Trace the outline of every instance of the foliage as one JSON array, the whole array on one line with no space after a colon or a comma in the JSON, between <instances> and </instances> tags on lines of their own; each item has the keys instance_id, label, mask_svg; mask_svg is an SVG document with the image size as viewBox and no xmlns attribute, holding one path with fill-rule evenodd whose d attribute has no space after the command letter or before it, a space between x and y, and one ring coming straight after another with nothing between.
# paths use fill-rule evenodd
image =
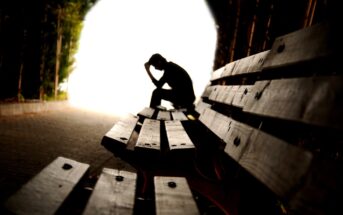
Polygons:
<instances>
[{"instance_id":1,"label":"foliage","mask_svg":"<svg viewBox=\"0 0 343 215\"><path fill-rule=\"evenodd\" d=\"M45 35L44 41L48 41L50 49L46 56L47 60L46 59L47 64L45 69L44 69L45 77L42 82L44 93L51 97L54 92L54 83L55 75L56 55L58 31L61 31L62 35L62 41L60 57L59 79L59 83L66 79L72 71L72 68L75 60L74 56L78 49L78 41L82 30L84 17L95 2L95 0L68 0L70 1L62 0L49 2L45 6L45 10L48 14L47 27L47 32L52 31L50 35Z\"/></svg>"},{"instance_id":2,"label":"foliage","mask_svg":"<svg viewBox=\"0 0 343 215\"><path fill-rule=\"evenodd\" d=\"M4 100L15 97L17 100L28 99L44 99L44 95L50 96L54 94L55 85L55 69L58 62L60 63L58 74L59 82L62 82L71 73L74 60L74 55L77 51L79 38L82 28L82 24L85 17L90 8L93 7L97 0L43 0L33 1L18 0L14 1L1 1L0 8L0 100ZM60 54L56 58L56 53Z\"/></svg>"}]
</instances>

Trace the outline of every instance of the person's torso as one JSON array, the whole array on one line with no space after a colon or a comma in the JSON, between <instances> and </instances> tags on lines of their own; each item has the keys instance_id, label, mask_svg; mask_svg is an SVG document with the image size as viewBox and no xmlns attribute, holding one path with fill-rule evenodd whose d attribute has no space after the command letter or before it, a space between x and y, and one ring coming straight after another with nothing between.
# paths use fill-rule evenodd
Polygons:
<instances>
[{"instance_id":1,"label":"person's torso","mask_svg":"<svg viewBox=\"0 0 343 215\"><path fill-rule=\"evenodd\" d=\"M166 82L172 89L179 91L188 91L192 90L193 91L192 81L190 77L186 71L183 68L176 64L172 62L168 62L166 67L164 70L164 74Z\"/></svg>"}]
</instances>

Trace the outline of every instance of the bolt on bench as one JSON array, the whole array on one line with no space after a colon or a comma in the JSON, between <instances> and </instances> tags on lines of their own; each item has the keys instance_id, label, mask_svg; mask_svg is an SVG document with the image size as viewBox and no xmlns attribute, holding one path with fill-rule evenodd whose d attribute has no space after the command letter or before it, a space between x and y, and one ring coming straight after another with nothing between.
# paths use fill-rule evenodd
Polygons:
<instances>
[{"instance_id":1,"label":"bolt on bench","mask_svg":"<svg viewBox=\"0 0 343 215\"><path fill-rule=\"evenodd\" d=\"M196 113L190 114L186 110L170 111L145 108L136 116L126 117L117 122L103 138L101 144L115 155L136 167L138 173L132 173L121 170L105 169L97 182L84 210L85 214L109 213L164 214L306 214L342 214L342 199L343 88L343 77L339 65L339 51L336 46L339 36L328 23L323 23L276 38L271 49L230 63L214 72L195 109ZM16 205L27 197L14 197L8 200ZM44 195L52 192L49 187ZM28 185L40 187L40 183Z\"/></svg>"}]
</instances>

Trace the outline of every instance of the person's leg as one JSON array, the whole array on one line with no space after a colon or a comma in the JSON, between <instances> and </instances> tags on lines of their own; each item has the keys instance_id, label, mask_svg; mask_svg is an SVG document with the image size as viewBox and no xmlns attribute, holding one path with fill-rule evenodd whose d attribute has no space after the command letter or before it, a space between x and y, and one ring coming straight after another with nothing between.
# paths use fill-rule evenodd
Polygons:
<instances>
[{"instance_id":1,"label":"person's leg","mask_svg":"<svg viewBox=\"0 0 343 215\"><path fill-rule=\"evenodd\" d=\"M168 90L159 88L157 88L153 91L150 104L150 107L154 108L155 107L159 106L161 103L162 98L164 100L166 100L172 102L173 102L173 98L174 98L172 90Z\"/></svg>"},{"instance_id":2,"label":"person's leg","mask_svg":"<svg viewBox=\"0 0 343 215\"><path fill-rule=\"evenodd\" d=\"M193 109L194 107L195 96L191 94L182 92L177 92L175 96L176 97L175 102L176 108L183 109L181 108L189 109Z\"/></svg>"}]
</instances>

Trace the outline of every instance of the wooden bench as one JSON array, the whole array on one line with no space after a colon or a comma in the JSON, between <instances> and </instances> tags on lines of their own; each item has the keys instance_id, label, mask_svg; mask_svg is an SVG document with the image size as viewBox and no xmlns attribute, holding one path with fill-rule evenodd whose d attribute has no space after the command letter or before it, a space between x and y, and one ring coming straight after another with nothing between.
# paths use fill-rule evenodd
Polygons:
<instances>
[{"instance_id":1,"label":"wooden bench","mask_svg":"<svg viewBox=\"0 0 343 215\"><path fill-rule=\"evenodd\" d=\"M104 135L101 144L115 155L130 163L137 169L136 173L105 168L94 188L83 203L82 212L86 214L111 213L125 214L130 213L141 214L274 214L343 214L341 205L342 199L343 87L343 77L339 65L340 55L337 46L339 35L334 34L331 26L326 22L276 38L271 49L230 63L214 72L195 109L197 114L190 114L184 111L170 111L145 108L135 116L124 117L119 121ZM10 209L15 208L19 200L27 199L26 191L20 191L8 203ZM56 168L63 173L68 166L64 161ZM46 207L50 211L56 211L61 202ZM59 192L46 188L45 196ZM56 198L43 198L50 202ZM66 191L62 197L57 199L65 199ZM24 185L24 190L32 191ZM67 209L58 209L59 212Z\"/></svg>"},{"instance_id":2,"label":"wooden bench","mask_svg":"<svg viewBox=\"0 0 343 215\"><path fill-rule=\"evenodd\" d=\"M104 137L102 144L117 155L133 163L139 168L155 168L165 169L165 165L161 165L161 161L169 161L176 169L181 168L177 160L186 165L185 157L192 161L191 169L195 169L200 175L232 189L224 189L236 201L235 208L228 208L227 198L220 199L217 205L226 212L242 214L274 212L304 214L324 214L341 211L339 205L342 201L342 178L343 82L342 73L338 64L339 56L336 44L337 38L329 23L323 23L276 38L271 49L230 63L214 72L208 85L204 91L201 100L195 107L199 116L198 120L180 120L171 112L146 108L135 117L125 119L116 124ZM205 191L191 183L191 187L201 193L209 194L209 190ZM169 156L175 151L179 153L184 152L184 156ZM179 173L187 175L187 171Z\"/></svg>"},{"instance_id":3,"label":"wooden bench","mask_svg":"<svg viewBox=\"0 0 343 215\"><path fill-rule=\"evenodd\" d=\"M96 214L155 214L175 214L199 214L197 204L189 187L186 178L182 177L162 176L153 176L153 188L152 197L145 193L145 182L139 185L137 180L140 176L134 172L104 168L100 176L95 185L90 188L87 182L87 172L89 165L63 157L59 157L23 186L22 188L9 198L5 204L7 214L13 214ZM85 189L90 190L91 193L84 193ZM156 203L147 200L147 198L153 199ZM80 197L83 198L80 202Z\"/></svg>"}]
</instances>

